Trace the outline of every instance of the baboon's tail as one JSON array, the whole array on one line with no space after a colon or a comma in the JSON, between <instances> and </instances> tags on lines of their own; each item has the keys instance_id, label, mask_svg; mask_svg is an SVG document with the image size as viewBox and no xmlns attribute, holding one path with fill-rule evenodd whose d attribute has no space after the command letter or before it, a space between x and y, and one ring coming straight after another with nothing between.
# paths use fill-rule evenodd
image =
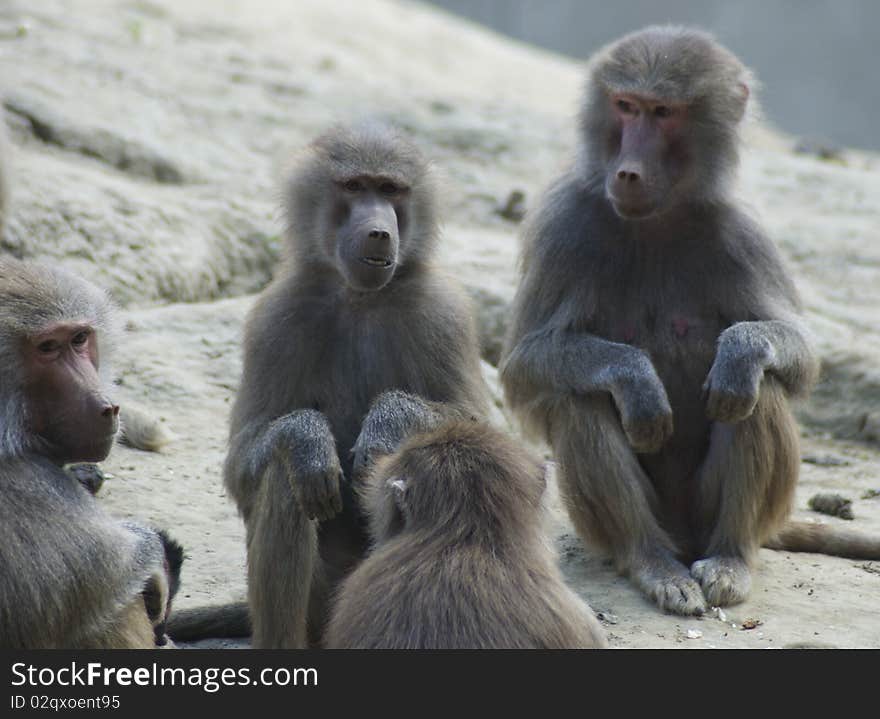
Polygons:
<instances>
[{"instance_id":1,"label":"baboon's tail","mask_svg":"<svg viewBox=\"0 0 880 719\"><path fill-rule=\"evenodd\" d=\"M825 524L790 521L783 528L778 535L764 544L766 548L796 552L809 552L855 559L880 560L880 536L872 536L855 531Z\"/></svg>"},{"instance_id":2,"label":"baboon's tail","mask_svg":"<svg viewBox=\"0 0 880 719\"><path fill-rule=\"evenodd\" d=\"M242 638L251 636L251 626L249 610L246 601L224 605L199 607L172 612L167 627L167 634L175 641L193 641L210 638Z\"/></svg>"},{"instance_id":3,"label":"baboon's tail","mask_svg":"<svg viewBox=\"0 0 880 719\"><path fill-rule=\"evenodd\" d=\"M158 452L163 447L174 439L173 435L169 432L161 422L148 411L139 405L129 402L125 402L120 411L120 429L118 437L120 442L135 449L153 452Z\"/></svg>"}]
</instances>

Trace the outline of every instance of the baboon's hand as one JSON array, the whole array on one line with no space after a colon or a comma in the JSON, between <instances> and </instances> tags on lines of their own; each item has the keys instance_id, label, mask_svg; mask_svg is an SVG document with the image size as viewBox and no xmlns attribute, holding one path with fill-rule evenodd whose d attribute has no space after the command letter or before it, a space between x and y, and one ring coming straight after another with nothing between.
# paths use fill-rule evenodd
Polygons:
<instances>
[{"instance_id":1,"label":"baboon's hand","mask_svg":"<svg viewBox=\"0 0 880 719\"><path fill-rule=\"evenodd\" d=\"M294 495L308 518L323 521L331 519L342 510L341 484L343 480L343 474L338 458L334 452L333 456L306 466L300 465L292 475L292 486Z\"/></svg>"},{"instance_id":2,"label":"baboon's hand","mask_svg":"<svg viewBox=\"0 0 880 719\"><path fill-rule=\"evenodd\" d=\"M269 432L272 456L275 462L288 476L294 496L308 518L322 521L329 520L342 510L341 484L343 475L334 440L326 419L320 412L313 410L301 410L280 418L273 423Z\"/></svg>"},{"instance_id":3,"label":"baboon's hand","mask_svg":"<svg viewBox=\"0 0 880 719\"><path fill-rule=\"evenodd\" d=\"M441 419L440 414L421 398L398 391L388 391L379 396L374 402L362 425L360 434L352 450L354 454L353 475L356 482L368 472L377 458L394 452L405 439L412 434L427 431Z\"/></svg>"},{"instance_id":4,"label":"baboon's hand","mask_svg":"<svg viewBox=\"0 0 880 719\"><path fill-rule=\"evenodd\" d=\"M164 570L155 574L148 581L142 591L142 595L146 611L150 621L155 626L160 624L164 624L168 607L169 593L169 583L167 574Z\"/></svg>"},{"instance_id":5,"label":"baboon's hand","mask_svg":"<svg viewBox=\"0 0 880 719\"><path fill-rule=\"evenodd\" d=\"M165 602L164 611L161 621L154 623L154 637L155 645L159 647L173 646L167 634L167 623L172 610L172 602L179 589L182 565L185 560L185 552L183 546L175 540L164 530L156 530L162 543L164 551L164 571L167 584L167 598ZM145 592L145 604L149 604Z\"/></svg>"},{"instance_id":6,"label":"baboon's hand","mask_svg":"<svg viewBox=\"0 0 880 719\"><path fill-rule=\"evenodd\" d=\"M612 395L620 414L623 428L632 447L637 453L650 453L658 451L673 433L673 413L665 389L648 357L640 352L632 361L616 368L616 376L613 383Z\"/></svg>"},{"instance_id":7,"label":"baboon's hand","mask_svg":"<svg viewBox=\"0 0 880 719\"><path fill-rule=\"evenodd\" d=\"M105 477L101 469L97 464L89 463L74 463L66 466L65 470L67 474L78 482L92 495L96 495L104 483Z\"/></svg>"},{"instance_id":8,"label":"baboon's hand","mask_svg":"<svg viewBox=\"0 0 880 719\"><path fill-rule=\"evenodd\" d=\"M715 360L711 368L704 386L707 416L712 420L728 423L739 422L751 415L758 401L760 385L772 352L772 348L769 343L757 341L755 337L745 337L738 324L726 330L721 335Z\"/></svg>"}]
</instances>

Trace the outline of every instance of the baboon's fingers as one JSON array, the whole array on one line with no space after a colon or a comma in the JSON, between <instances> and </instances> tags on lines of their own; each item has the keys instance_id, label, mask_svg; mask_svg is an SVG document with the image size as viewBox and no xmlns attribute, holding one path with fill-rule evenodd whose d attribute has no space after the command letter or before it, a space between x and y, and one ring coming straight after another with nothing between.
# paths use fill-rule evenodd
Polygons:
<instances>
[{"instance_id":1,"label":"baboon's fingers","mask_svg":"<svg viewBox=\"0 0 880 719\"><path fill-rule=\"evenodd\" d=\"M312 483L306 480L306 478L301 478L297 481L294 481L294 494L302 510L308 519L313 520L317 518L317 508L314 496L314 491Z\"/></svg>"},{"instance_id":2,"label":"baboon's fingers","mask_svg":"<svg viewBox=\"0 0 880 719\"><path fill-rule=\"evenodd\" d=\"M713 420L728 423L734 423L744 420L752 414L757 403L757 396L739 395L728 392L711 389L709 392L706 407L707 416Z\"/></svg>"},{"instance_id":3,"label":"baboon's fingers","mask_svg":"<svg viewBox=\"0 0 880 719\"><path fill-rule=\"evenodd\" d=\"M154 625L164 621L168 605L168 601L169 587L168 578L163 570L150 578L147 582L142 591L142 595L146 611L149 618Z\"/></svg>"},{"instance_id":4,"label":"baboon's fingers","mask_svg":"<svg viewBox=\"0 0 880 719\"><path fill-rule=\"evenodd\" d=\"M341 471L334 467L313 474L303 478L302 484L303 508L310 520L325 521L331 519L341 511L342 503L340 481Z\"/></svg>"},{"instance_id":5,"label":"baboon's fingers","mask_svg":"<svg viewBox=\"0 0 880 719\"><path fill-rule=\"evenodd\" d=\"M325 498L325 502L319 505L316 515L316 519L321 522L331 520L337 513L328 502L330 501Z\"/></svg>"},{"instance_id":6,"label":"baboon's fingers","mask_svg":"<svg viewBox=\"0 0 880 719\"><path fill-rule=\"evenodd\" d=\"M96 495L105 481L105 477L101 469L97 464L87 463L69 464L65 470L68 474L76 480L93 495Z\"/></svg>"},{"instance_id":7,"label":"baboon's fingers","mask_svg":"<svg viewBox=\"0 0 880 719\"><path fill-rule=\"evenodd\" d=\"M332 518L342 510L341 486L340 482L341 472L337 465L308 472L301 472L292 477L291 481L294 494L305 515L311 520L325 521Z\"/></svg>"},{"instance_id":8,"label":"baboon's fingers","mask_svg":"<svg viewBox=\"0 0 880 719\"><path fill-rule=\"evenodd\" d=\"M321 500L325 520L333 517L341 510L341 496L340 473L336 468L325 473L323 478L324 482Z\"/></svg>"},{"instance_id":9,"label":"baboon's fingers","mask_svg":"<svg viewBox=\"0 0 880 719\"><path fill-rule=\"evenodd\" d=\"M671 413L648 419L631 420L625 423L624 430L631 445L638 453L652 453L660 450L673 433L673 419Z\"/></svg>"},{"instance_id":10,"label":"baboon's fingers","mask_svg":"<svg viewBox=\"0 0 880 719\"><path fill-rule=\"evenodd\" d=\"M319 522L327 521L332 518L333 515L328 512L324 507L320 507L316 513L314 519Z\"/></svg>"},{"instance_id":11,"label":"baboon's fingers","mask_svg":"<svg viewBox=\"0 0 880 719\"><path fill-rule=\"evenodd\" d=\"M344 480L341 470L337 476L337 491L333 494L331 506L335 513L342 512L343 507L341 487Z\"/></svg>"}]
</instances>

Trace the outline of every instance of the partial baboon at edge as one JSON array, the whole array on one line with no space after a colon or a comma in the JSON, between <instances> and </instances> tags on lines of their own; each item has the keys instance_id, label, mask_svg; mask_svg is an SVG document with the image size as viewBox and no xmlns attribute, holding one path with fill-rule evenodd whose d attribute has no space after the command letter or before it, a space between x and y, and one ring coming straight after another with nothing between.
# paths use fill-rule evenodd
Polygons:
<instances>
[{"instance_id":1,"label":"partial baboon at edge","mask_svg":"<svg viewBox=\"0 0 880 719\"><path fill-rule=\"evenodd\" d=\"M573 168L554 183L525 229L521 282L501 372L506 398L528 428L551 443L560 467L560 485L579 535L613 554L619 569L665 610L688 615L744 600L750 590L750 567L759 546L780 532L777 547L848 553L880 548L876 541L842 545L829 540L834 533L786 523L799 470L799 436L789 399L807 396L817 376L817 362L799 318L801 303L776 249L760 227L733 202L729 188L738 161L739 129L753 86L751 75L736 57L703 32L677 27L655 27L629 35L598 53L592 63L581 119L582 152Z\"/></svg>"},{"instance_id":2,"label":"partial baboon at edge","mask_svg":"<svg viewBox=\"0 0 880 719\"><path fill-rule=\"evenodd\" d=\"M0 646L7 648L153 648L170 606L170 586L179 574L179 545L169 540L168 546L156 531L133 523L117 521L107 515L85 487L61 469L65 463L102 461L110 450L117 427L118 407L107 397L107 361L112 343L112 308L105 294L90 284L60 270L4 258L0 262L0 434Z\"/></svg>"},{"instance_id":3,"label":"partial baboon at edge","mask_svg":"<svg viewBox=\"0 0 880 719\"><path fill-rule=\"evenodd\" d=\"M564 582L541 521L542 499L546 484L542 466L516 445L514 440L484 424L459 421L409 439L397 453L380 459L364 487L362 500L375 550L341 583L325 640L329 648L402 649L604 648L604 634L592 611Z\"/></svg>"},{"instance_id":4,"label":"partial baboon at edge","mask_svg":"<svg viewBox=\"0 0 880 719\"><path fill-rule=\"evenodd\" d=\"M392 451L410 432L427 429L448 416L484 416L488 400L479 365L478 342L470 305L455 282L432 266L438 236L434 182L429 165L412 143L393 131L375 124L351 128L335 127L315 141L292 174L286 190L288 258L275 280L260 298L247 319L242 380L232 412L229 450L225 468L225 486L238 505L248 531L248 595L255 648L287 648L318 644L324 627L329 591L362 558L367 542L364 524L354 500L353 487L375 457ZM190 624L174 622L171 637L200 635ZM202 617L216 628L216 617L207 609Z\"/></svg>"}]
</instances>

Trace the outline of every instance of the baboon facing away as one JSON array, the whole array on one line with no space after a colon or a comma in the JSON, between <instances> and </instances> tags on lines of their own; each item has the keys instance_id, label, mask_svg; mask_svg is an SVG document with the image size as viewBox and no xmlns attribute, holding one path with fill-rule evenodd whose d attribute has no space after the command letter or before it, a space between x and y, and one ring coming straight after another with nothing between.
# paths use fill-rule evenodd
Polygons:
<instances>
[{"instance_id":1,"label":"baboon facing away","mask_svg":"<svg viewBox=\"0 0 880 719\"><path fill-rule=\"evenodd\" d=\"M328 592L362 555L366 545L365 529L353 498L352 484L376 455L390 452L410 431L426 429L444 416L483 416L487 407L472 312L457 284L431 266L438 235L433 181L429 166L409 140L378 125L334 128L316 140L291 176L286 192L288 259L273 283L260 298L247 320L242 381L233 408L224 482L246 522L248 549L248 592L255 647L300 647L317 641L323 629Z\"/></svg>"},{"instance_id":2,"label":"baboon facing away","mask_svg":"<svg viewBox=\"0 0 880 719\"><path fill-rule=\"evenodd\" d=\"M326 644L330 648L446 649L451 648L590 648L606 646L602 629L588 606L564 583L541 523L541 502L546 483L542 467L507 436L483 424L459 421L408 439L397 453L380 459L364 487L362 499L375 550L341 583L327 632Z\"/></svg>"},{"instance_id":3,"label":"baboon facing away","mask_svg":"<svg viewBox=\"0 0 880 719\"><path fill-rule=\"evenodd\" d=\"M117 427L118 408L105 393L107 358L111 345L112 309L106 295L90 284L62 271L4 258L0 262L0 446L0 646L8 648L152 648L169 608L169 582L180 568L166 565L166 547L157 531L132 523L116 521L106 514L86 488L61 468L65 463L102 461L110 450ZM168 556L174 561L175 543Z\"/></svg>"},{"instance_id":4,"label":"baboon facing away","mask_svg":"<svg viewBox=\"0 0 880 719\"><path fill-rule=\"evenodd\" d=\"M751 93L752 78L740 61L705 33L679 27L654 27L627 36L601 51L593 60L581 118L582 152L573 168L553 184L525 230L521 282L501 374L507 400L529 428L549 440L560 466L560 485L579 535L611 551L620 569L665 610L688 615L743 600L750 590L750 563L760 545L778 533L788 517L799 468L799 435L788 400L808 394L817 376L817 362L799 318L800 300L775 248L758 225L732 201L728 187L738 160L738 130ZM826 534L788 524L776 546L833 550ZM877 551L879 543L867 541L849 551Z\"/></svg>"}]
</instances>

